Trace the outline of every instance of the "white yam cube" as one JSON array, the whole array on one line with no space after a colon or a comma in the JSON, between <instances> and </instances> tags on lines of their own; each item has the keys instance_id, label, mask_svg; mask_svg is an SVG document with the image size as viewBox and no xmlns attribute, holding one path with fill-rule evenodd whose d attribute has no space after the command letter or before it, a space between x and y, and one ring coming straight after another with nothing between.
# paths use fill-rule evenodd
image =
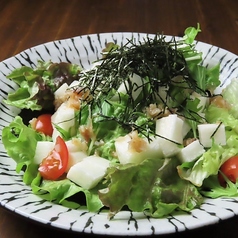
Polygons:
<instances>
[{"instance_id":1,"label":"white yam cube","mask_svg":"<svg viewBox=\"0 0 238 238\"><path fill-rule=\"evenodd\" d=\"M135 101L139 95L142 91L142 87L141 87L144 83L144 81L139 75L135 74L132 75L134 76L130 77L130 83L132 86L132 97ZM129 83L125 81L125 82L120 85L118 89L119 94L120 93L127 94L129 87ZM119 98L115 96L113 99L117 99Z\"/></svg>"},{"instance_id":2,"label":"white yam cube","mask_svg":"<svg viewBox=\"0 0 238 238\"><path fill-rule=\"evenodd\" d=\"M88 148L86 142L83 142L81 139L77 138L72 138L72 139L65 142L69 152L75 152L82 151L87 152Z\"/></svg>"},{"instance_id":3,"label":"white yam cube","mask_svg":"<svg viewBox=\"0 0 238 238\"><path fill-rule=\"evenodd\" d=\"M62 84L54 93L54 95L56 99L59 98L63 97L65 93L68 88L68 84L66 83Z\"/></svg>"},{"instance_id":4,"label":"white yam cube","mask_svg":"<svg viewBox=\"0 0 238 238\"><path fill-rule=\"evenodd\" d=\"M134 100L138 97L141 92L143 88L144 87L140 87L144 84L144 80L139 76L140 75L134 74L133 75L130 79L133 86L132 96Z\"/></svg>"},{"instance_id":5,"label":"white yam cube","mask_svg":"<svg viewBox=\"0 0 238 238\"><path fill-rule=\"evenodd\" d=\"M183 134L182 132L184 121L175 114L171 114L171 115L156 120L156 134L161 136L172 141L182 144L183 140Z\"/></svg>"},{"instance_id":6,"label":"white yam cube","mask_svg":"<svg viewBox=\"0 0 238 238\"><path fill-rule=\"evenodd\" d=\"M173 142L166 140L167 139L158 138L159 143L162 150L163 156L167 158L175 155L180 151L180 149L179 145Z\"/></svg>"},{"instance_id":7,"label":"white yam cube","mask_svg":"<svg viewBox=\"0 0 238 238\"><path fill-rule=\"evenodd\" d=\"M81 141L81 140L77 138L74 138L66 142L66 145L68 149L69 155L68 166L67 164L66 172L68 172L71 167L77 163L82 161L82 160L88 156L87 153L87 145Z\"/></svg>"},{"instance_id":8,"label":"white yam cube","mask_svg":"<svg viewBox=\"0 0 238 238\"><path fill-rule=\"evenodd\" d=\"M53 114L51 119L53 127L53 133L52 137L54 141L58 134L60 134L57 130L55 126L56 125L66 131L70 131L71 129L72 133L74 131L70 128L74 128L75 124L75 109L70 107L68 107L66 103L62 103L56 112Z\"/></svg>"},{"instance_id":9,"label":"white yam cube","mask_svg":"<svg viewBox=\"0 0 238 238\"><path fill-rule=\"evenodd\" d=\"M203 154L205 151L204 147L200 144L199 140L196 140L194 141L185 147L180 150L178 154L178 156L181 162L191 162L193 161Z\"/></svg>"},{"instance_id":10,"label":"white yam cube","mask_svg":"<svg viewBox=\"0 0 238 238\"><path fill-rule=\"evenodd\" d=\"M182 137L184 138L188 133L191 129L191 127L187 121L184 121L182 129Z\"/></svg>"},{"instance_id":11,"label":"white yam cube","mask_svg":"<svg viewBox=\"0 0 238 238\"><path fill-rule=\"evenodd\" d=\"M67 106L64 102L52 116L52 123L57 125L63 129L65 130L69 130L70 127L74 126L75 122L75 109Z\"/></svg>"},{"instance_id":12,"label":"white yam cube","mask_svg":"<svg viewBox=\"0 0 238 238\"><path fill-rule=\"evenodd\" d=\"M161 158L163 155L161 146L159 142L158 138L154 138L153 140L148 143L148 147L146 151L144 151L145 157L148 158Z\"/></svg>"},{"instance_id":13,"label":"white yam cube","mask_svg":"<svg viewBox=\"0 0 238 238\"><path fill-rule=\"evenodd\" d=\"M115 147L118 158L121 164L134 163L138 164L139 163L146 159L155 158L157 157L160 158L162 154L162 151L159 144L155 139L150 142L148 142L148 140L144 138L140 138L136 132L132 132L132 133L122 137L117 138L115 141Z\"/></svg>"},{"instance_id":14,"label":"white yam cube","mask_svg":"<svg viewBox=\"0 0 238 238\"><path fill-rule=\"evenodd\" d=\"M161 118L156 121L156 134L158 135L158 139L164 155L166 157L172 156L179 152L180 149L178 145L183 143L183 129L184 121L176 115L174 114L169 115L169 116Z\"/></svg>"},{"instance_id":15,"label":"white yam cube","mask_svg":"<svg viewBox=\"0 0 238 238\"><path fill-rule=\"evenodd\" d=\"M81 151L76 151L78 152L69 152L68 164L67 165L66 172L68 172L69 171L71 167L80 162L85 158L88 156L85 152Z\"/></svg>"},{"instance_id":16,"label":"white yam cube","mask_svg":"<svg viewBox=\"0 0 238 238\"><path fill-rule=\"evenodd\" d=\"M56 98L60 98L64 97L65 94L67 90L75 86L79 85L79 81L75 80L69 85L66 83L62 84L54 93L55 98L58 99Z\"/></svg>"},{"instance_id":17,"label":"white yam cube","mask_svg":"<svg viewBox=\"0 0 238 238\"><path fill-rule=\"evenodd\" d=\"M205 147L211 147L212 145L212 140L214 140L214 143L222 145L224 145L226 144L226 140L225 127L223 124L219 124L213 123L215 124L202 124L198 125L198 130L200 143Z\"/></svg>"},{"instance_id":18,"label":"white yam cube","mask_svg":"<svg viewBox=\"0 0 238 238\"><path fill-rule=\"evenodd\" d=\"M110 163L109 161L101 157L95 156L88 156L81 161L71 167L67 174L67 178L69 179L80 186L86 189L91 189L97 185L105 175Z\"/></svg>"},{"instance_id":19,"label":"white yam cube","mask_svg":"<svg viewBox=\"0 0 238 238\"><path fill-rule=\"evenodd\" d=\"M78 80L74 80L69 86L68 88L71 89L69 88L75 87L79 87L80 84Z\"/></svg>"},{"instance_id":20,"label":"white yam cube","mask_svg":"<svg viewBox=\"0 0 238 238\"><path fill-rule=\"evenodd\" d=\"M38 141L36 147L35 155L34 157L34 161L36 164L40 164L44 158L46 158L48 155L53 149L55 144L54 142L46 141Z\"/></svg>"},{"instance_id":21,"label":"white yam cube","mask_svg":"<svg viewBox=\"0 0 238 238\"><path fill-rule=\"evenodd\" d=\"M129 135L125 135L127 136L120 137L115 140L115 145L116 153L121 164L134 163L138 163L142 162L145 158L143 155L143 150L142 150L138 148L137 150L135 149L130 149L129 143L132 141L132 137ZM148 142L144 141L144 147L147 148L147 143Z\"/></svg>"}]
</instances>

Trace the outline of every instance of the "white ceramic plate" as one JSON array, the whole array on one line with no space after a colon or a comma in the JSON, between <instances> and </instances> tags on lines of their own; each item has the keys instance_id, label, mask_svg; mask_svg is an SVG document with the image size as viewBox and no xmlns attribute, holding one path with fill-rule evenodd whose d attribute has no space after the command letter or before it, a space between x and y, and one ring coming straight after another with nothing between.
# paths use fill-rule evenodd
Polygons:
<instances>
[{"instance_id":1,"label":"white ceramic plate","mask_svg":"<svg viewBox=\"0 0 238 238\"><path fill-rule=\"evenodd\" d=\"M140 213L135 213L124 211L117 214L114 219L109 221L107 217L107 211L102 211L96 214L88 212L82 209L74 210L42 200L37 196L32 193L30 188L22 183L22 174L16 174L15 169L15 162L7 155L1 142L0 144L0 204L10 210L23 216L41 223L67 230L89 233L109 235L142 235L165 234L179 232L188 229L192 229L216 223L222 220L230 218L238 214L238 198L206 199L201 207L188 213L178 213L162 219L155 219L146 217ZM137 40L142 41L146 34L140 33L105 33L103 34L97 34L81 36L64 40L55 41L37 46L24 51L19 54L0 63L0 139L2 129L11 122L19 110L11 108L3 104L3 99L6 99L8 93L16 88L15 84L8 80L4 77L14 69L24 65L35 67L38 60L58 62L63 61L80 64L84 68L89 68L91 62L99 58L102 48L104 48L106 43L113 41L118 44L124 44L127 40L133 37ZM207 66L221 63L221 72L220 79L223 83L218 92L233 78L238 77L238 58L237 56L218 47L199 42L196 42L196 48L203 53L204 60L203 64Z\"/></svg>"}]
</instances>

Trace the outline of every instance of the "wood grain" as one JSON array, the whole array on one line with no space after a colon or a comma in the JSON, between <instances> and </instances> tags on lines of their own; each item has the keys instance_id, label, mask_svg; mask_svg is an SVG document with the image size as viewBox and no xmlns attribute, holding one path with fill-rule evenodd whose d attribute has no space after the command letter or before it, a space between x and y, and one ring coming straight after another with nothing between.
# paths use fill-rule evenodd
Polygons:
<instances>
[{"instance_id":1,"label":"wood grain","mask_svg":"<svg viewBox=\"0 0 238 238\"><path fill-rule=\"evenodd\" d=\"M26 49L39 44L54 40L67 38L84 34L104 32L120 32L124 31L145 32L151 33L162 32L169 35L182 35L185 28L189 26L196 26L199 21L202 30L197 39L226 49L238 55L238 46L237 42L238 36L238 4L236 0L218 0L214 1L200 0L185 0L181 1L171 0L119 0L115 1L107 0L98 1L92 0L83 1L75 0L56 0L52 3L51 1L12 0L8 1L1 0L0 7L0 17L1 15L0 28L1 33L0 42L1 47L0 56L0 60L3 60Z\"/></svg>"},{"instance_id":2,"label":"wood grain","mask_svg":"<svg viewBox=\"0 0 238 238\"><path fill-rule=\"evenodd\" d=\"M58 40L85 34L105 32L144 32L153 33L160 32L169 35L175 35L182 36L185 28L189 26L195 26L200 23L202 30L197 39L201 41L221 47L238 55L238 0L112 0L56 0L52 1L46 0L37 1L29 0L0 0L0 61L8 58L26 49L49 41ZM54 235L56 237L90 237L88 235L68 233L40 225L0 208L0 238L6 238L49 237ZM202 228L197 230L184 232L180 234L173 234L168 237L193 237L195 238L209 235L209 237L237 237L238 231L238 217L222 222L217 225Z\"/></svg>"}]
</instances>

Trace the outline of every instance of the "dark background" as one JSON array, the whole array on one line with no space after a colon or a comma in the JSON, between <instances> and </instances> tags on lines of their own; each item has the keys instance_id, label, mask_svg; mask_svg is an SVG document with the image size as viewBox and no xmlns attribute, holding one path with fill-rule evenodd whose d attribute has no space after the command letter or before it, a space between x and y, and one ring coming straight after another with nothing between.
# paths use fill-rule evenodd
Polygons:
<instances>
[{"instance_id":1,"label":"dark background","mask_svg":"<svg viewBox=\"0 0 238 238\"><path fill-rule=\"evenodd\" d=\"M45 0L38 1L32 0L0 0L0 61L12 56L28 48L50 41L68 38L85 34L107 32L139 32L154 33L158 32L170 35L182 36L185 28L189 26L196 26L199 21L202 30L197 39L223 48L238 55L238 0L53 0L55 1ZM58 238L63 237L91 237L93 235L69 233L65 231L58 230L38 224L7 211L3 208L0 208L0 238L24 238L32 237L36 238L49 237L53 236ZM190 231L162 236L158 237L184 238L219 237L228 237L233 238L238 237L238 217L236 217L217 224Z\"/></svg>"}]
</instances>

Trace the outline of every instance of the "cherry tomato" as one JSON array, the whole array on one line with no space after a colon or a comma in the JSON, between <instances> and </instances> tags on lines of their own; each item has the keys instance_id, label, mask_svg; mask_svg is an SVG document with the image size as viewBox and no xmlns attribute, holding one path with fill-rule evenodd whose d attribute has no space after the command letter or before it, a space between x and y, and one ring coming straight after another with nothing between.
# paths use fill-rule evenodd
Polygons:
<instances>
[{"instance_id":1,"label":"cherry tomato","mask_svg":"<svg viewBox=\"0 0 238 238\"><path fill-rule=\"evenodd\" d=\"M55 180L57 179L64 174L65 171L68 163L68 158L69 156L67 147L63 139L59 136L56 139L56 141L55 145L53 149L46 158L43 159L38 169L41 175L44 179L51 180Z\"/></svg>"},{"instance_id":2,"label":"cherry tomato","mask_svg":"<svg viewBox=\"0 0 238 238\"><path fill-rule=\"evenodd\" d=\"M230 158L225 162L224 162L220 168L221 174L219 171L218 178L219 182L221 186L226 187L226 182L224 178L225 175L231 182L236 183L236 182L238 178L238 155Z\"/></svg>"},{"instance_id":3,"label":"cherry tomato","mask_svg":"<svg viewBox=\"0 0 238 238\"><path fill-rule=\"evenodd\" d=\"M51 114L43 114L41 115L37 118L35 126L35 130L38 132L40 132L46 135L51 136L52 136L53 130L52 124L51 121Z\"/></svg>"}]
</instances>

